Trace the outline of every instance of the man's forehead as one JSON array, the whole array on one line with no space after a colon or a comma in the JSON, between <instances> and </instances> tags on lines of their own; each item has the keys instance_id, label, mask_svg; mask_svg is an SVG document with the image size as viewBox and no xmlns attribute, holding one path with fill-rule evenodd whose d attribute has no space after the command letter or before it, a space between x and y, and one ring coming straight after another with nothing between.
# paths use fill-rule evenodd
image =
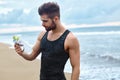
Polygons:
<instances>
[{"instance_id":1,"label":"man's forehead","mask_svg":"<svg viewBox=\"0 0 120 80\"><path fill-rule=\"evenodd\" d=\"M42 15L41 18L41 20L48 20L49 19L47 15Z\"/></svg>"},{"instance_id":2,"label":"man's forehead","mask_svg":"<svg viewBox=\"0 0 120 80\"><path fill-rule=\"evenodd\" d=\"M42 18L41 16L41 20L48 20L50 18Z\"/></svg>"}]
</instances>

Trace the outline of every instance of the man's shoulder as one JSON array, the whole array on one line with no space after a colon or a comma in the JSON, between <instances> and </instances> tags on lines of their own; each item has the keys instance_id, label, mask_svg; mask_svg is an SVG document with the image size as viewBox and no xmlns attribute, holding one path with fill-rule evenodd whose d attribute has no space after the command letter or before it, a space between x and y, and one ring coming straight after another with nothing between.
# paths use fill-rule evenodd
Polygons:
<instances>
[{"instance_id":1,"label":"man's shoulder","mask_svg":"<svg viewBox=\"0 0 120 80\"><path fill-rule=\"evenodd\" d=\"M46 31L41 31L39 35L38 34L38 39L41 40L44 35L45 35Z\"/></svg>"},{"instance_id":2,"label":"man's shoulder","mask_svg":"<svg viewBox=\"0 0 120 80\"><path fill-rule=\"evenodd\" d=\"M69 32L68 36L67 37L68 40L73 40L78 38L73 34L75 33Z\"/></svg>"},{"instance_id":3,"label":"man's shoulder","mask_svg":"<svg viewBox=\"0 0 120 80\"><path fill-rule=\"evenodd\" d=\"M70 48L73 48L74 46L79 45L79 43L77 37L73 34L75 33L70 32L67 37L65 43L66 41L66 45Z\"/></svg>"}]
</instances>

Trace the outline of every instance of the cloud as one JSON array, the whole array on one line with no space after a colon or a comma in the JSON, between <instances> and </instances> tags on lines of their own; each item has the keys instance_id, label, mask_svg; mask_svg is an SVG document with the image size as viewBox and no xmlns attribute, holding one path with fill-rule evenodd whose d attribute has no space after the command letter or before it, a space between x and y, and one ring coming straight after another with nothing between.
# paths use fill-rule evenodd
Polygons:
<instances>
[{"instance_id":1,"label":"cloud","mask_svg":"<svg viewBox=\"0 0 120 80\"><path fill-rule=\"evenodd\" d=\"M32 0L26 1L22 0L18 1L20 0L11 0L7 1L9 0L4 0L5 4L2 4L4 2L1 2L2 6L1 4L0 9L0 24L20 24L35 25L40 25L40 22L38 13L37 8L38 10L38 6L40 2L37 0Z\"/></svg>"},{"instance_id":2,"label":"cloud","mask_svg":"<svg viewBox=\"0 0 120 80\"><path fill-rule=\"evenodd\" d=\"M61 9L61 18L62 22L66 23L67 24L83 24L88 23L86 24L93 23L93 24L96 23L109 22L120 21L120 16L119 18L120 10L120 1L118 0L39 0L41 1L35 0L16 0L4 0L0 1L0 24L9 23L7 24L12 24L16 23L21 24L36 25L40 25L39 15L38 14L37 10L39 6L40 5L45 2L51 1L55 1L56 2L60 5Z\"/></svg>"},{"instance_id":3,"label":"cloud","mask_svg":"<svg viewBox=\"0 0 120 80\"><path fill-rule=\"evenodd\" d=\"M112 21L111 20L112 17L113 21L117 21L119 17L118 13L117 15L113 15L117 12L119 13L120 9L120 1L118 0L117 1L111 0L104 0L106 1L102 0L98 1L99 0L93 0L87 1L89 0L80 1L78 4L77 1L78 0L75 0L76 2L71 3L73 4L68 4L70 5L66 8L65 9L69 8L72 10L64 10L64 14L63 16L64 18L63 23L66 19L68 22L69 23L74 23L78 24L83 23L97 23L95 22L100 23L105 21L106 22ZM68 20L69 18L69 22Z\"/></svg>"},{"instance_id":4,"label":"cloud","mask_svg":"<svg viewBox=\"0 0 120 80\"><path fill-rule=\"evenodd\" d=\"M15 9L11 11L6 14L1 14L0 16L1 20L0 18L0 24L22 24L35 25L39 25L39 21L40 23L39 18L37 11L33 9L30 11L29 10L26 14L26 11L22 9Z\"/></svg>"},{"instance_id":5,"label":"cloud","mask_svg":"<svg viewBox=\"0 0 120 80\"><path fill-rule=\"evenodd\" d=\"M6 14L14 9L10 8L0 8L0 16L2 14Z\"/></svg>"},{"instance_id":6,"label":"cloud","mask_svg":"<svg viewBox=\"0 0 120 80\"><path fill-rule=\"evenodd\" d=\"M2 4L6 4L6 1L2 1L4 0L0 1L0 6Z\"/></svg>"}]
</instances>

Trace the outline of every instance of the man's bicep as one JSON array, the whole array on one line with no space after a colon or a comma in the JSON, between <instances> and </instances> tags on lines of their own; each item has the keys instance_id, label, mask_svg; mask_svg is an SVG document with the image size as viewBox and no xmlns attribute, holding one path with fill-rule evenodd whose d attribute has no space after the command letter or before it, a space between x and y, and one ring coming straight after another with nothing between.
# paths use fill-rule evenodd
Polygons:
<instances>
[{"instance_id":1,"label":"man's bicep","mask_svg":"<svg viewBox=\"0 0 120 80\"><path fill-rule=\"evenodd\" d=\"M41 40L45 33L44 31L42 32L41 32L36 41L35 46L34 44L32 54L35 56L39 55L40 51L41 52L40 48Z\"/></svg>"},{"instance_id":2,"label":"man's bicep","mask_svg":"<svg viewBox=\"0 0 120 80\"><path fill-rule=\"evenodd\" d=\"M74 67L75 66L79 66L80 64L80 49L78 40L76 38L70 41L73 41L71 42L70 42L69 49L69 53L71 65ZM75 43L72 43L73 42Z\"/></svg>"},{"instance_id":3,"label":"man's bicep","mask_svg":"<svg viewBox=\"0 0 120 80\"><path fill-rule=\"evenodd\" d=\"M33 50L36 51L40 51L40 48L41 40L45 33L45 31L42 31L39 35L34 46L33 45Z\"/></svg>"},{"instance_id":4,"label":"man's bicep","mask_svg":"<svg viewBox=\"0 0 120 80\"><path fill-rule=\"evenodd\" d=\"M33 52L40 52L40 41L38 39L33 47Z\"/></svg>"}]
</instances>

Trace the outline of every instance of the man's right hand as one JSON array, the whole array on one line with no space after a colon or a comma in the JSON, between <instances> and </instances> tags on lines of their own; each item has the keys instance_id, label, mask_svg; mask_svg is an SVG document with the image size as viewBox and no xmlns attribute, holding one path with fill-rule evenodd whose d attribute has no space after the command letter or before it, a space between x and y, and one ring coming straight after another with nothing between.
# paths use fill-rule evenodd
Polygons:
<instances>
[{"instance_id":1,"label":"man's right hand","mask_svg":"<svg viewBox=\"0 0 120 80\"><path fill-rule=\"evenodd\" d=\"M24 51L25 50L20 47L24 46L17 43L15 43L14 46L16 52L20 55L22 55L22 54Z\"/></svg>"}]
</instances>

